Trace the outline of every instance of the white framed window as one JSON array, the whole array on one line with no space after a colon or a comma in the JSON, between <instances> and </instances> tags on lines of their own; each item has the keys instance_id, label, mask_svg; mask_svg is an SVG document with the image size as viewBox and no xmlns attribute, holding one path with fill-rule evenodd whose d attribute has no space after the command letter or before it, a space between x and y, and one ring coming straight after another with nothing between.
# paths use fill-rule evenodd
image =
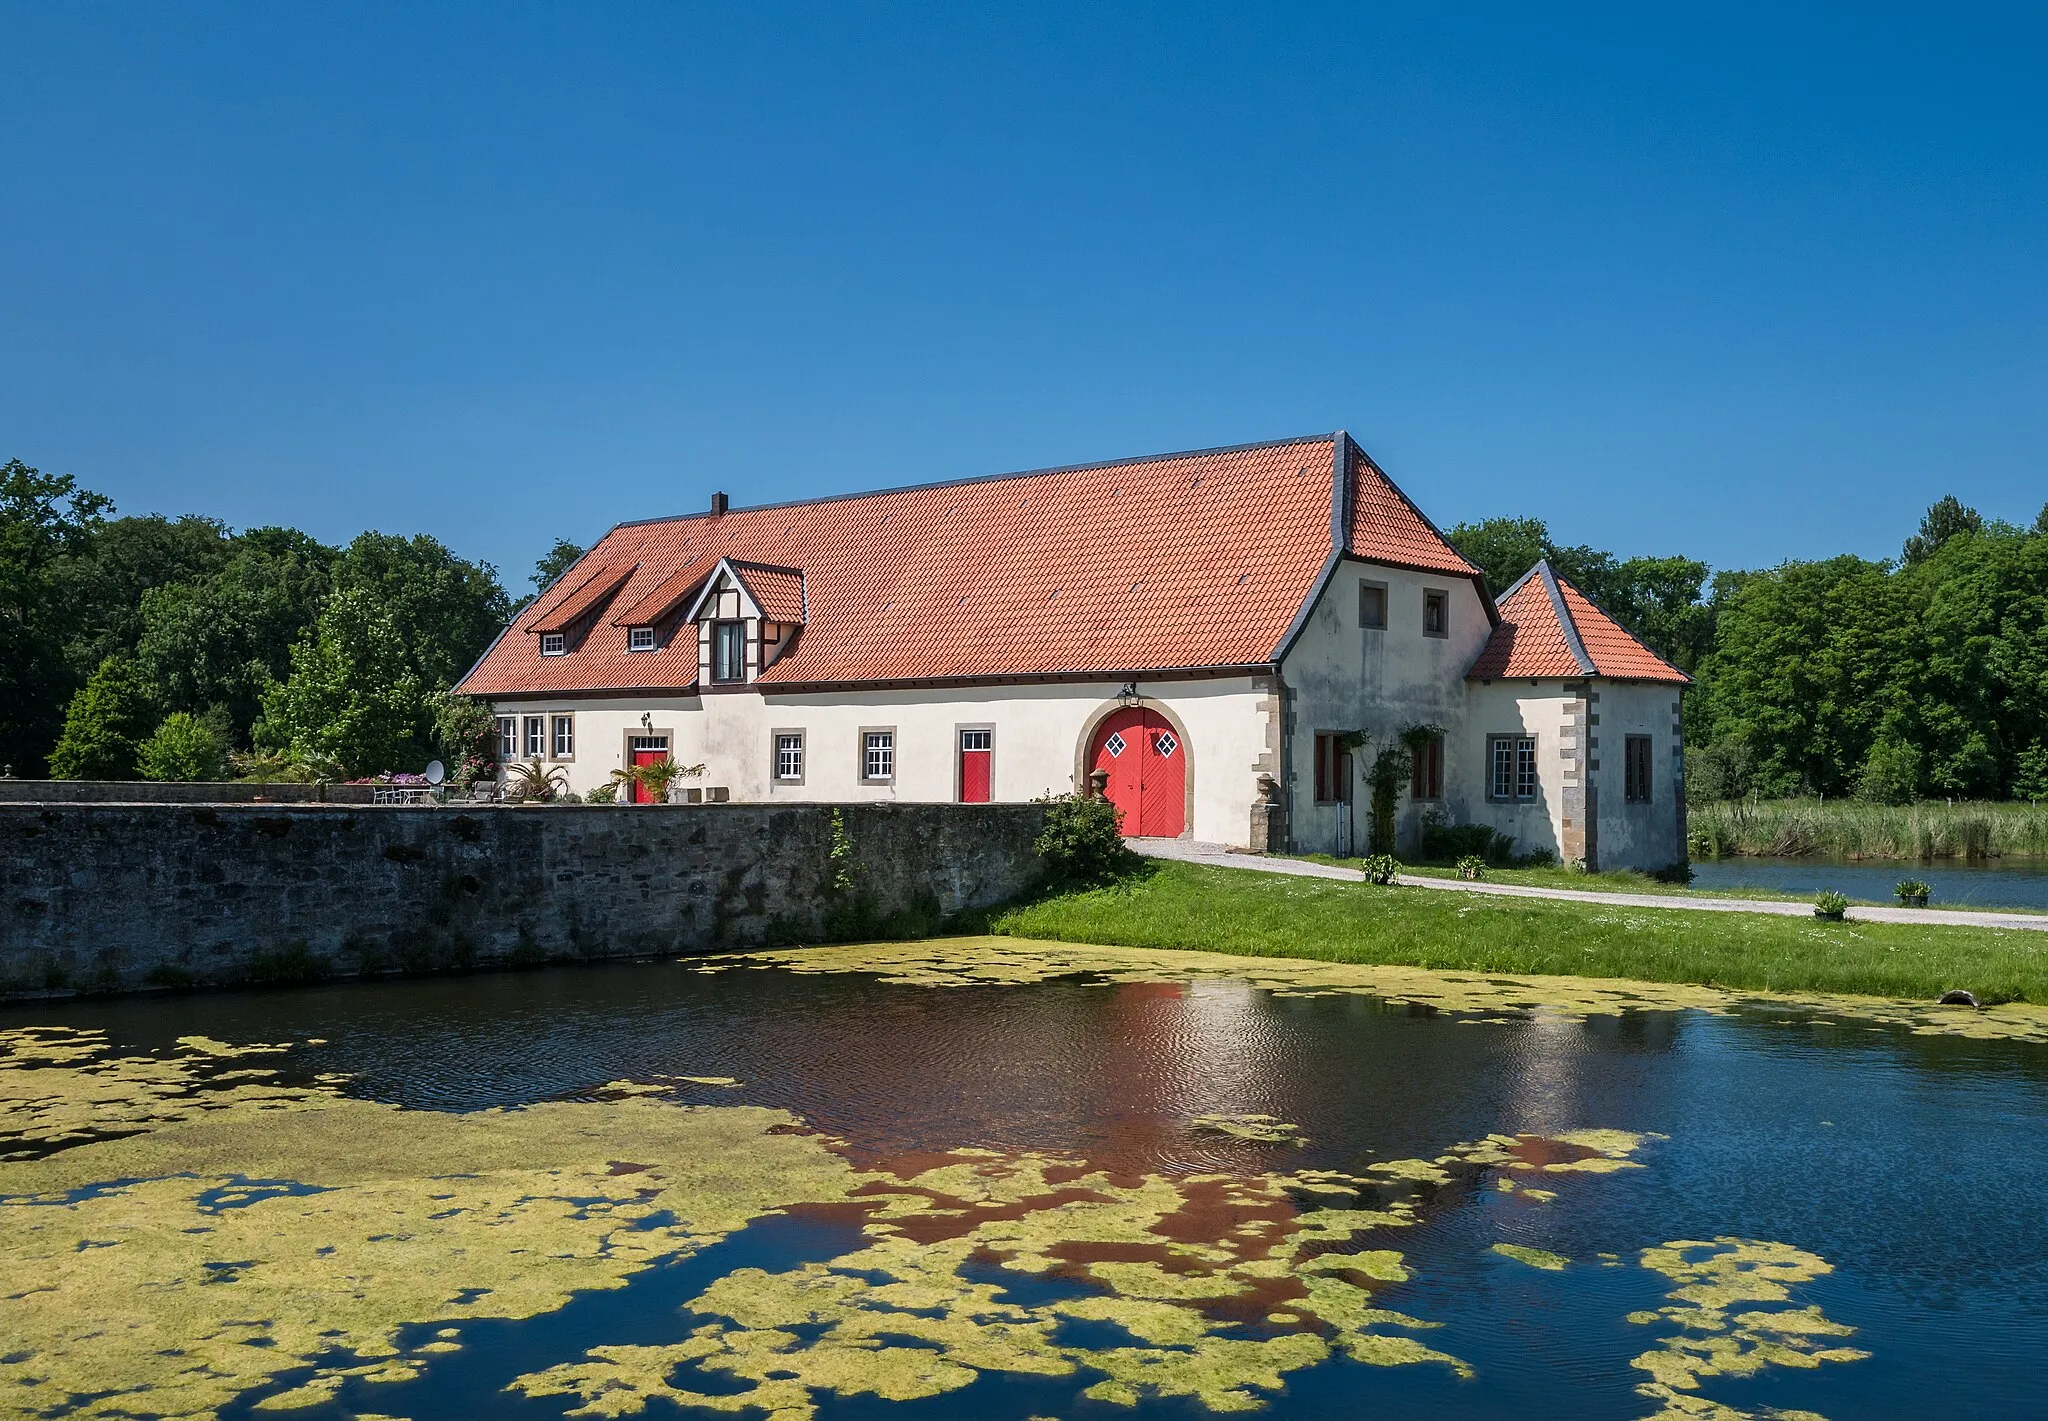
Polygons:
<instances>
[{"instance_id":1,"label":"white framed window","mask_svg":"<svg viewBox=\"0 0 2048 1421\"><path fill-rule=\"evenodd\" d=\"M565 634L560 632L541 633L540 646L542 656L554 656L566 654L566 641Z\"/></svg>"},{"instance_id":2,"label":"white framed window","mask_svg":"<svg viewBox=\"0 0 2048 1421\"><path fill-rule=\"evenodd\" d=\"M887 783L893 781L895 746L893 727L876 729L864 729L861 733L862 752L861 780L868 783Z\"/></svg>"},{"instance_id":3,"label":"white framed window","mask_svg":"<svg viewBox=\"0 0 2048 1421\"><path fill-rule=\"evenodd\" d=\"M993 732L989 729L966 729L961 731L961 750L966 751L992 751Z\"/></svg>"},{"instance_id":4,"label":"white framed window","mask_svg":"<svg viewBox=\"0 0 2048 1421\"><path fill-rule=\"evenodd\" d=\"M501 761L506 761L516 758L519 752L518 718L511 716L500 716L495 719L498 739L498 756Z\"/></svg>"},{"instance_id":5,"label":"white framed window","mask_svg":"<svg viewBox=\"0 0 2048 1421\"><path fill-rule=\"evenodd\" d=\"M525 718L524 725L525 755L534 758L540 757L546 753L545 737L546 733L546 722L544 716L532 715Z\"/></svg>"},{"instance_id":6,"label":"white framed window","mask_svg":"<svg viewBox=\"0 0 2048 1421\"><path fill-rule=\"evenodd\" d=\"M656 649L655 630L652 625L646 626L632 626L628 628L628 650L634 652L652 651Z\"/></svg>"},{"instance_id":7,"label":"white framed window","mask_svg":"<svg viewBox=\"0 0 2048 1421\"><path fill-rule=\"evenodd\" d=\"M787 784L801 784L804 779L805 736L802 731L778 731L774 737L774 775L777 782Z\"/></svg>"},{"instance_id":8,"label":"white framed window","mask_svg":"<svg viewBox=\"0 0 2048 1421\"><path fill-rule=\"evenodd\" d=\"M1497 801L1528 801L1537 798L1538 782L1535 738L1527 735L1488 736L1488 798Z\"/></svg>"},{"instance_id":9,"label":"white framed window","mask_svg":"<svg viewBox=\"0 0 2048 1421\"><path fill-rule=\"evenodd\" d=\"M574 714L557 714L552 716L552 757L559 760L574 759Z\"/></svg>"}]
</instances>

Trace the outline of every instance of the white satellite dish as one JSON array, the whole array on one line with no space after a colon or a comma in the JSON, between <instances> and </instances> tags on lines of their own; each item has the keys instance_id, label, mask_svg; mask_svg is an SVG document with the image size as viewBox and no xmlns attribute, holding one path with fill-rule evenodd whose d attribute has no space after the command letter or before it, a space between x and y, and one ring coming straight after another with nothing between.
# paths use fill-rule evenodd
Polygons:
<instances>
[{"instance_id":1,"label":"white satellite dish","mask_svg":"<svg viewBox=\"0 0 2048 1421\"><path fill-rule=\"evenodd\" d=\"M425 768L424 777L430 785L437 786L444 782L446 775L445 767L440 760L432 760Z\"/></svg>"}]
</instances>

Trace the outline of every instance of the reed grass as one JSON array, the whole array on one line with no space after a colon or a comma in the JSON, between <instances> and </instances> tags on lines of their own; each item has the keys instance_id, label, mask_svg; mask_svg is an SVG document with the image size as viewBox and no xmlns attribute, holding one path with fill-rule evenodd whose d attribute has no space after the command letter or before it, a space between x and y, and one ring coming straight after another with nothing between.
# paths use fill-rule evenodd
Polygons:
<instances>
[{"instance_id":1,"label":"reed grass","mask_svg":"<svg viewBox=\"0 0 2048 1421\"><path fill-rule=\"evenodd\" d=\"M1925 802L1892 807L1858 800L1790 799L1758 802L1730 801L1690 806L1688 817L1691 857L1698 859L1745 855L1770 856L1827 856L1854 859L1936 860L2048 855L2048 805L2002 802Z\"/></svg>"}]
</instances>

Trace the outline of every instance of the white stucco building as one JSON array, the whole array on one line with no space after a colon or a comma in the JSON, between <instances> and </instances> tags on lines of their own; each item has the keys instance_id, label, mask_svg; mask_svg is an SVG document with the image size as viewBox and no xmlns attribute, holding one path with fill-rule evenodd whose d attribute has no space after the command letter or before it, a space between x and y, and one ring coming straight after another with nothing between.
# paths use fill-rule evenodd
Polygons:
<instances>
[{"instance_id":1,"label":"white stucco building","mask_svg":"<svg viewBox=\"0 0 2048 1421\"><path fill-rule=\"evenodd\" d=\"M1020 800L1086 789L1097 770L1129 831L1291 851L1364 852L1369 831L1364 771L1376 745L1418 725L1436 728L1401 798L1401 840L1412 846L1424 820L1489 824L1530 847L1604 867L1662 867L1685 856L1679 697L1688 681L1542 564L1495 602L1477 572L1345 433L744 509L717 495L706 513L618 525L502 633L458 688L495 705L504 760L538 759L586 793L626 766L665 758L706 767L690 794L741 801Z\"/></svg>"}]
</instances>

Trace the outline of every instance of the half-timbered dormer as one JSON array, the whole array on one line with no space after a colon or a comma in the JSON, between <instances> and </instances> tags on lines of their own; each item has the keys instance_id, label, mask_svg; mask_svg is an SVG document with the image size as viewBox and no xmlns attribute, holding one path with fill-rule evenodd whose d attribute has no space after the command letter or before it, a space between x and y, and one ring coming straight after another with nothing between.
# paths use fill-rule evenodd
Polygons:
<instances>
[{"instance_id":1,"label":"half-timbered dormer","mask_svg":"<svg viewBox=\"0 0 2048 1421\"><path fill-rule=\"evenodd\" d=\"M709 689L750 684L790 648L805 619L803 576L799 569L725 559L714 568L683 620L697 628L699 647L699 686Z\"/></svg>"}]
</instances>

